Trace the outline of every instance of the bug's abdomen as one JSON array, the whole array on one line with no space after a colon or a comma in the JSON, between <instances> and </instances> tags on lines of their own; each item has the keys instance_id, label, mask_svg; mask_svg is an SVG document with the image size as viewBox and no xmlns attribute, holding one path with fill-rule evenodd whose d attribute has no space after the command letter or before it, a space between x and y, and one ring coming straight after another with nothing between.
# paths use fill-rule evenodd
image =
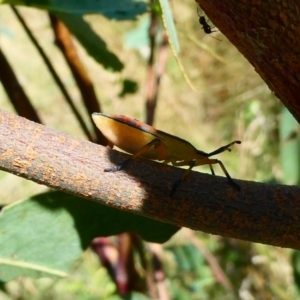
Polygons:
<instances>
[{"instance_id":1,"label":"bug's abdomen","mask_svg":"<svg viewBox=\"0 0 300 300\"><path fill-rule=\"evenodd\" d=\"M132 122L127 121L122 122L121 116L111 116L100 114L92 114L92 116L95 123L98 128L108 140L112 144L129 153L134 154L141 150L142 148L153 140L159 137L147 131L144 131L140 128L138 126L134 127L133 121L139 122L131 118ZM158 158L157 152L155 151L154 147L150 147L146 152L140 156L149 159L157 160ZM156 130L154 128L149 126L152 130ZM115 117L120 117L119 119Z\"/></svg>"}]
</instances>

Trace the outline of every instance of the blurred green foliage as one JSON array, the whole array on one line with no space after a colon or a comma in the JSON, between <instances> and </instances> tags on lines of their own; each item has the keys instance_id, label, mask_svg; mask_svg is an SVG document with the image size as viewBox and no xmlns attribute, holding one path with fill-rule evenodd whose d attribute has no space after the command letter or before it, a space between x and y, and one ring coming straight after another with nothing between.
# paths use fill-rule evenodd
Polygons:
<instances>
[{"instance_id":1,"label":"blurred green foliage","mask_svg":"<svg viewBox=\"0 0 300 300\"><path fill-rule=\"evenodd\" d=\"M99 236L103 237L110 236L125 232L133 232L139 235L144 241L162 243L166 241L180 229L175 226L101 205L95 202L85 200L59 191L41 194L36 196L5 207L0 218L0 239L3 244L0 250L0 281L6 282L21 276L30 276L34 278L58 276L64 277L74 262L89 245L93 239ZM36 229L35 224L39 225Z\"/></svg>"}]
</instances>

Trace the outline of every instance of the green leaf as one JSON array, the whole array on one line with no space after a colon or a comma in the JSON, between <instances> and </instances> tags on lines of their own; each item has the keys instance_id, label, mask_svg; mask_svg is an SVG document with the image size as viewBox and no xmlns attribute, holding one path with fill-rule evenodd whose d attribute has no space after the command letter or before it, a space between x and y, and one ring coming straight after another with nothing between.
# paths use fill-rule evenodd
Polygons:
<instances>
[{"instance_id":1,"label":"green leaf","mask_svg":"<svg viewBox=\"0 0 300 300\"><path fill-rule=\"evenodd\" d=\"M137 15L145 12L147 8L147 3L141 0L121 0L117 1L105 0L41 0L28 0L24 1L16 0L0 0L0 4L22 5L39 8L52 11L53 12L61 12L81 15L91 13L97 13L102 14L108 18L112 19L125 20L136 19Z\"/></svg>"},{"instance_id":2,"label":"green leaf","mask_svg":"<svg viewBox=\"0 0 300 300\"><path fill-rule=\"evenodd\" d=\"M168 0L159 0L162 11L162 14L164 25L167 31L170 44L171 44L174 55L178 56L180 49L177 34L175 27L174 22Z\"/></svg>"},{"instance_id":3,"label":"green leaf","mask_svg":"<svg viewBox=\"0 0 300 300\"><path fill-rule=\"evenodd\" d=\"M122 98L126 96L128 94L134 94L138 90L138 86L137 82L133 81L129 79L124 79L122 82L122 90L119 94L118 96Z\"/></svg>"},{"instance_id":4,"label":"green leaf","mask_svg":"<svg viewBox=\"0 0 300 300\"><path fill-rule=\"evenodd\" d=\"M279 128L280 132L280 152L282 172L283 174L282 179L283 183L293 185L300 183L300 138L298 128L299 130L299 124L284 106L281 113L280 126Z\"/></svg>"},{"instance_id":5,"label":"green leaf","mask_svg":"<svg viewBox=\"0 0 300 300\"><path fill-rule=\"evenodd\" d=\"M121 71L124 67L122 62L118 58L115 54L108 50L106 44L99 35L94 32L88 23L84 20L82 16L69 14L57 13L57 17L63 22L86 50L90 56L91 56L100 64L106 69L113 71Z\"/></svg>"},{"instance_id":6,"label":"green leaf","mask_svg":"<svg viewBox=\"0 0 300 300\"><path fill-rule=\"evenodd\" d=\"M129 292L131 293L127 294L124 296L118 298L116 297L115 299L112 297L109 298L109 300L120 300L118 299L127 300L151 300L150 298L140 293L136 292Z\"/></svg>"},{"instance_id":7,"label":"green leaf","mask_svg":"<svg viewBox=\"0 0 300 300\"><path fill-rule=\"evenodd\" d=\"M196 91L196 89L190 79L179 57L180 48L176 30L175 27L174 22L168 0L159 0L160 5L162 13L162 18L164 26L167 32L169 42L171 46L173 54L176 60L185 80L192 90Z\"/></svg>"},{"instance_id":8,"label":"green leaf","mask_svg":"<svg viewBox=\"0 0 300 300\"><path fill-rule=\"evenodd\" d=\"M150 21L149 17L147 18L142 18L138 23L136 27L126 33L124 39L124 43L127 48L134 49L141 51L146 51L148 57L149 53L149 47L150 49L149 42L149 35L148 30L149 32ZM143 50L143 49L147 49L148 50Z\"/></svg>"},{"instance_id":9,"label":"green leaf","mask_svg":"<svg viewBox=\"0 0 300 300\"><path fill-rule=\"evenodd\" d=\"M296 285L299 291L300 289L300 251L294 251L292 254L291 261L292 259L292 264L294 279Z\"/></svg>"},{"instance_id":10,"label":"green leaf","mask_svg":"<svg viewBox=\"0 0 300 300\"><path fill-rule=\"evenodd\" d=\"M92 239L98 236L109 236L124 232L135 232L148 241L162 243L168 240L179 228L168 224L119 210L61 192L57 191L41 194L32 198L15 203L4 208L1 213L0 220L0 238L1 242L0 253L0 281L5 282L19 276L30 276L36 278L43 276L65 276L73 263L89 245Z\"/></svg>"}]
</instances>

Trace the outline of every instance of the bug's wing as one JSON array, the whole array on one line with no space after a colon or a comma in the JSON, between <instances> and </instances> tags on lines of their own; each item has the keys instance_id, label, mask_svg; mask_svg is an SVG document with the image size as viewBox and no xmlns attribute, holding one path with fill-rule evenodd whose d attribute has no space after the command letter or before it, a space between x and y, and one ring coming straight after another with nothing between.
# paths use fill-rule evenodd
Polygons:
<instances>
[{"instance_id":1,"label":"bug's wing","mask_svg":"<svg viewBox=\"0 0 300 300\"><path fill-rule=\"evenodd\" d=\"M108 140L112 144L129 153L134 154L138 152L146 145L156 138L161 139L156 130L152 127L144 123L137 120L122 116L116 115L107 115L98 113L94 113L92 116L93 120L98 128ZM158 160L164 159L164 154L163 150L164 148L163 143L155 148L152 147L142 154L141 153L141 157L155 160L160 159Z\"/></svg>"}]
</instances>

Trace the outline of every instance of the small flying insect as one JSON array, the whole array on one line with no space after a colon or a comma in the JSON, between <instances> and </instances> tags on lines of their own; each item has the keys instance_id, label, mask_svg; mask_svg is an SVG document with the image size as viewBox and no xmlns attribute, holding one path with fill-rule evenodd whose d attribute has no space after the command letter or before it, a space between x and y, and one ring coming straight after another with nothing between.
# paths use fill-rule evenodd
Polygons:
<instances>
[{"instance_id":1,"label":"small flying insect","mask_svg":"<svg viewBox=\"0 0 300 300\"><path fill-rule=\"evenodd\" d=\"M205 33L210 35L211 33L216 32L218 31L214 30L211 30L216 27L214 25L210 25L208 24L206 19L205 16L201 16L199 13L198 8L197 6L197 11L199 18L199 22L201 26L202 24L201 30L202 28ZM221 41L221 40L211 35L211 37L212 37L220 41Z\"/></svg>"},{"instance_id":2,"label":"small flying insect","mask_svg":"<svg viewBox=\"0 0 300 300\"><path fill-rule=\"evenodd\" d=\"M93 113L92 118L98 128L107 139L111 148L115 145L121 149L133 155L132 156L114 167L104 169L105 172L112 172L121 170L131 160L139 157L154 160L163 161L163 163L172 163L173 166L189 166L189 169L185 170L180 177L174 184L169 195L172 196L182 180L186 177L193 167L203 165L209 165L212 174L215 175L212 165L219 164L230 184L240 190L239 186L235 183L220 160L208 158L214 155L221 153L227 150L231 151L230 146L242 143L239 141L234 141L209 153L198 150L191 144L187 141L178 137L156 129L138 120L121 115L111 115L100 113Z\"/></svg>"}]
</instances>

